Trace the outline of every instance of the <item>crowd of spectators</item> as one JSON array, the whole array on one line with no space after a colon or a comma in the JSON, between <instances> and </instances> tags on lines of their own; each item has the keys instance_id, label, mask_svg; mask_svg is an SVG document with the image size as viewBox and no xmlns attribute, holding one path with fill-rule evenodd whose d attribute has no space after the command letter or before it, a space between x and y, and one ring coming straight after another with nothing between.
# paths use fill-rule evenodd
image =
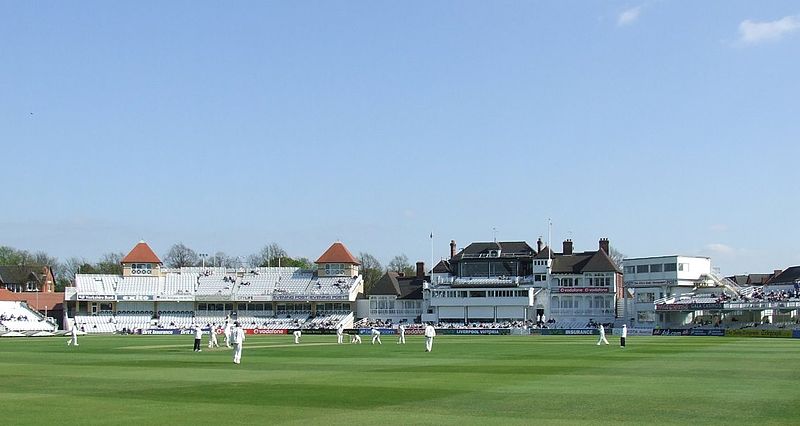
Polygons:
<instances>
[{"instance_id":1,"label":"crowd of spectators","mask_svg":"<svg viewBox=\"0 0 800 426\"><path fill-rule=\"evenodd\" d=\"M21 321L27 321L29 320L27 316L28 315L21 315L23 314L18 315L3 313L4 314L0 314L0 321L14 321L12 320Z\"/></svg>"},{"instance_id":2,"label":"crowd of spectators","mask_svg":"<svg viewBox=\"0 0 800 426\"><path fill-rule=\"evenodd\" d=\"M750 296L740 296L741 300L745 302L755 301L756 302L784 302L800 298L800 291L797 287L793 290L783 290L766 292L763 287L761 287L752 292Z\"/></svg>"}]
</instances>

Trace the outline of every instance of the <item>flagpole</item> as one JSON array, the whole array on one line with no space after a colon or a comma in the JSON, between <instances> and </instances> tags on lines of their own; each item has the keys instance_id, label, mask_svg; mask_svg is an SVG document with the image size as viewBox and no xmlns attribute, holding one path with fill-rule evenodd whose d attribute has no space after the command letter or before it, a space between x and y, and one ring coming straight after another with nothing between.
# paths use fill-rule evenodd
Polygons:
<instances>
[{"instance_id":1,"label":"flagpole","mask_svg":"<svg viewBox=\"0 0 800 426\"><path fill-rule=\"evenodd\" d=\"M430 281L432 284L432 281L433 269L435 265L433 264L434 260L434 247L433 234L432 230L430 235L431 251L431 261L430 266L431 270L430 275Z\"/></svg>"}]
</instances>

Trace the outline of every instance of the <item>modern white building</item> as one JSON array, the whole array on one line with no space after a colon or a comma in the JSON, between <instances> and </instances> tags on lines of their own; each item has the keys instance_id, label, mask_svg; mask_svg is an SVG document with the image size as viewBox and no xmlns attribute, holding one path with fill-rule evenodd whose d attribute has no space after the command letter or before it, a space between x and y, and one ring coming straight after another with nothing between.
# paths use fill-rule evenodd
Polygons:
<instances>
[{"instance_id":1,"label":"modern white building","mask_svg":"<svg viewBox=\"0 0 800 426\"><path fill-rule=\"evenodd\" d=\"M651 327L665 322L664 313L656 313L655 302L668 298L679 298L683 295L694 293L698 286L702 286L709 281L713 282L710 258L693 256L671 255L662 256L627 258L623 260L624 282L628 301L624 305L622 317L629 323L644 327Z\"/></svg>"}]
</instances>

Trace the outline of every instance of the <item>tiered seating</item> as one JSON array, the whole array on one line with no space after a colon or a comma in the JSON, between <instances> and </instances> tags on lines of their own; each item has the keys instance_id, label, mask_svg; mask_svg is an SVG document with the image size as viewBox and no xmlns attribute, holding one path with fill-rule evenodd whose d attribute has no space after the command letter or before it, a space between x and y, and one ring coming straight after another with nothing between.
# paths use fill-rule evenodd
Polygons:
<instances>
[{"instance_id":1,"label":"tiered seating","mask_svg":"<svg viewBox=\"0 0 800 426\"><path fill-rule=\"evenodd\" d=\"M179 294L184 294L189 295L194 294L195 288L197 287L199 275L192 273L181 273L179 274L170 274L166 275L162 294L172 295Z\"/></svg>"},{"instance_id":2,"label":"tiered seating","mask_svg":"<svg viewBox=\"0 0 800 426\"><path fill-rule=\"evenodd\" d=\"M126 295L155 295L159 293L159 277L154 277L129 276L117 282L116 287L116 293Z\"/></svg>"},{"instance_id":3,"label":"tiered seating","mask_svg":"<svg viewBox=\"0 0 800 426\"><path fill-rule=\"evenodd\" d=\"M184 328L189 327L194 324L194 313L191 311L170 311L161 313L158 318L158 326L161 328Z\"/></svg>"},{"instance_id":4,"label":"tiered seating","mask_svg":"<svg viewBox=\"0 0 800 426\"><path fill-rule=\"evenodd\" d=\"M237 283L238 278L234 275L214 275L206 276L200 275L198 279L198 283L195 294L199 296L217 296L230 297L234 287Z\"/></svg>"},{"instance_id":5,"label":"tiered seating","mask_svg":"<svg viewBox=\"0 0 800 426\"><path fill-rule=\"evenodd\" d=\"M267 274L255 274L247 273L240 279L236 292L237 296L245 297L252 296L264 296L271 295L274 291L277 279Z\"/></svg>"},{"instance_id":6,"label":"tiered seating","mask_svg":"<svg viewBox=\"0 0 800 426\"><path fill-rule=\"evenodd\" d=\"M198 324L202 326L206 326L208 324L216 325L219 326L224 325L227 315L223 312L216 313L204 312L204 313L196 315L194 319L194 324Z\"/></svg>"},{"instance_id":7,"label":"tiered seating","mask_svg":"<svg viewBox=\"0 0 800 426\"><path fill-rule=\"evenodd\" d=\"M0 325L11 331L53 331L57 328L52 324L45 320L43 316L37 312L28 308L23 302L9 301L0 301Z\"/></svg>"},{"instance_id":8,"label":"tiered seating","mask_svg":"<svg viewBox=\"0 0 800 426\"><path fill-rule=\"evenodd\" d=\"M329 315L319 315L304 324L304 328L321 329L332 329L337 327L339 323L343 321L347 316L347 314L331 314Z\"/></svg>"},{"instance_id":9,"label":"tiered seating","mask_svg":"<svg viewBox=\"0 0 800 426\"><path fill-rule=\"evenodd\" d=\"M79 329L87 333L112 333L116 331L116 326L115 319L111 313L102 312L96 315L76 315L75 320Z\"/></svg>"},{"instance_id":10,"label":"tiered seating","mask_svg":"<svg viewBox=\"0 0 800 426\"><path fill-rule=\"evenodd\" d=\"M307 271L300 270L299 268L273 268L283 270L276 274L271 272L271 276L276 276L277 280L274 292L279 293L302 294L306 293L313 277L313 274Z\"/></svg>"},{"instance_id":11,"label":"tiered seating","mask_svg":"<svg viewBox=\"0 0 800 426\"><path fill-rule=\"evenodd\" d=\"M150 325L152 317L152 312L124 311L118 311L112 321L116 326L116 331L120 331L123 329L129 329L148 328Z\"/></svg>"},{"instance_id":12,"label":"tiered seating","mask_svg":"<svg viewBox=\"0 0 800 426\"><path fill-rule=\"evenodd\" d=\"M122 276L112 275L106 275L94 274L90 275L84 274L76 274L76 288L77 292L91 294L114 294L117 283L122 280Z\"/></svg>"},{"instance_id":13,"label":"tiered seating","mask_svg":"<svg viewBox=\"0 0 800 426\"><path fill-rule=\"evenodd\" d=\"M357 283L357 278L337 277L321 277L311 282L307 290L309 294L335 295L336 294L349 294L352 288Z\"/></svg>"}]
</instances>

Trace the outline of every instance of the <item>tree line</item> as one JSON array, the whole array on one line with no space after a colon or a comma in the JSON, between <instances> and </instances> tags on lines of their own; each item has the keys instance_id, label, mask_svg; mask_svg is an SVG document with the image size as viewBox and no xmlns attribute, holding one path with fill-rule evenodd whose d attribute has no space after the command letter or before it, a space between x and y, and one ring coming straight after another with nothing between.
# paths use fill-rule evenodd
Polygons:
<instances>
[{"instance_id":1,"label":"tree line","mask_svg":"<svg viewBox=\"0 0 800 426\"><path fill-rule=\"evenodd\" d=\"M232 268L243 267L297 267L303 269L314 269L314 263L306 257L292 257L278 244L273 242L264 246L260 251L246 256L232 256L220 250L212 254L200 253L182 243L173 244L162 258L165 267L174 268L199 266ZM76 274L103 274L122 275L121 261L126 254L119 252L107 252L94 262L81 257L71 257L61 260L42 251L31 252L7 246L0 246L0 265L14 265L25 266L44 265L52 268L56 280L55 291L63 291L65 287L73 285ZM360 252L358 256L361 266L361 273L364 280L364 290L369 291L385 272L390 271L410 275L414 274L414 269L405 254L395 256L388 264L386 268L370 253Z\"/></svg>"}]
</instances>

